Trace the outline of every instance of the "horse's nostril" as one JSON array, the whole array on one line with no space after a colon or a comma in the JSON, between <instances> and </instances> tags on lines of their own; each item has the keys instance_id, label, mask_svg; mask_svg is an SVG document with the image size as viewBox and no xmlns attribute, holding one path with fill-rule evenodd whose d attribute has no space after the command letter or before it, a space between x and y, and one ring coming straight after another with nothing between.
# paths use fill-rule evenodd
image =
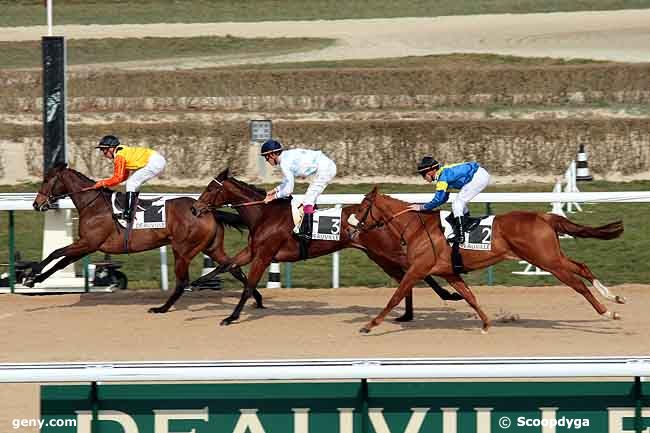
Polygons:
<instances>
[{"instance_id":1,"label":"horse's nostril","mask_svg":"<svg viewBox=\"0 0 650 433\"><path fill-rule=\"evenodd\" d=\"M196 208L193 206L192 205L191 210L192 215L196 216L197 214Z\"/></svg>"}]
</instances>

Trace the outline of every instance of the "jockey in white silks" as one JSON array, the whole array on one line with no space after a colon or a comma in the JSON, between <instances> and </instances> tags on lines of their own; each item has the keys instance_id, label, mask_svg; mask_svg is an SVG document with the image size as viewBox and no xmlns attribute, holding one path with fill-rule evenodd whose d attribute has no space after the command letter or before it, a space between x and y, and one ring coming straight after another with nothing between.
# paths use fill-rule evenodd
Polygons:
<instances>
[{"instance_id":1,"label":"jockey in white silks","mask_svg":"<svg viewBox=\"0 0 650 433\"><path fill-rule=\"evenodd\" d=\"M283 176L283 180L277 187L268 192L264 202L268 203L276 199L290 196L293 191L296 177L302 178L314 176L304 196L303 203L304 216L300 228L298 237L306 241L311 239L313 222L314 207L319 196L335 176L337 171L335 163L320 151L305 149L296 149L284 150L282 144L275 140L268 140L262 145L261 154L272 166L280 165Z\"/></svg>"}]
</instances>

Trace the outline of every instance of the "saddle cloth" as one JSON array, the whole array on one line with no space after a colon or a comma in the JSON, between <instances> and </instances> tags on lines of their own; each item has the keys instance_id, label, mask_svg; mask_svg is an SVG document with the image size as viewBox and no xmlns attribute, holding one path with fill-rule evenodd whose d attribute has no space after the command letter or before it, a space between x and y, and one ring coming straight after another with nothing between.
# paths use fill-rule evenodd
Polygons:
<instances>
[{"instance_id":1,"label":"saddle cloth","mask_svg":"<svg viewBox=\"0 0 650 433\"><path fill-rule=\"evenodd\" d=\"M492 227L494 219L494 215L472 218L470 224L465 229L465 243L459 245L461 249L480 250L491 250L492 231ZM454 216L448 211L440 211L441 224L443 228L445 237L448 238L454 233L450 221Z\"/></svg>"},{"instance_id":2,"label":"saddle cloth","mask_svg":"<svg viewBox=\"0 0 650 433\"><path fill-rule=\"evenodd\" d=\"M336 241L340 240L341 222L341 218L342 208L329 208L321 210L316 209L313 219L312 235L310 239L325 240L332 240ZM304 214L302 203L292 199L291 204L294 227L293 232L298 234Z\"/></svg>"},{"instance_id":3,"label":"saddle cloth","mask_svg":"<svg viewBox=\"0 0 650 433\"><path fill-rule=\"evenodd\" d=\"M165 199L160 197L152 199L138 199L137 206L134 216L132 229L141 229L166 228L166 222ZM124 209L126 201L126 194L121 192L114 192L111 197L113 212L121 226L126 228L126 221L122 219L122 213Z\"/></svg>"}]
</instances>

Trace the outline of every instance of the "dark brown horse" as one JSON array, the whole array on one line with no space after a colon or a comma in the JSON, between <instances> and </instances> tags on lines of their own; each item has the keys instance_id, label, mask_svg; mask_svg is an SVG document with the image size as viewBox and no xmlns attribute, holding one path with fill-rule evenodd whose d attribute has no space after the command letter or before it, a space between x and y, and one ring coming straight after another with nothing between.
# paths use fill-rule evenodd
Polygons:
<instances>
[{"instance_id":1,"label":"dark brown horse","mask_svg":"<svg viewBox=\"0 0 650 433\"><path fill-rule=\"evenodd\" d=\"M55 272L78 260L88 254L98 251L114 254L125 253L125 230L119 225L112 212L111 197L113 191L106 189L82 191L93 185L94 181L65 165L60 165L50 170L46 175L33 204L34 210L45 211L54 207L57 200L66 196L70 197L79 213L79 239L68 246L55 250L45 259L34 267L24 282L29 287L43 281ZM180 298L189 282L189 266L193 257L202 252L219 263L231 263L223 248L224 225L240 229L245 227L238 215L222 212L214 212L197 219L190 211L195 199L183 197L166 201L166 228L133 230L129 237L128 252L140 252L171 244L175 260L176 288L164 305L150 309L149 312L164 313ZM245 285L246 278L240 269L231 268L231 273ZM263 304L261 295L253 293L259 307ZM62 258L45 272L41 271L53 261Z\"/></svg>"},{"instance_id":2,"label":"dark brown horse","mask_svg":"<svg viewBox=\"0 0 650 433\"><path fill-rule=\"evenodd\" d=\"M610 311L598 301L579 277L586 279L605 297L617 303L625 303L624 298L610 294L609 290L597 279L585 264L572 260L561 251L558 235L563 233L582 238L613 239L623 234L623 223L619 221L594 228L580 225L558 215L538 212L525 212L518 211L496 216L492 225L491 247L489 251L460 249L465 269L472 270L483 268L507 259L522 259L550 273L586 298L598 313L607 318L620 319L619 314ZM454 273L450 259L451 249L443 234L438 211L428 213L404 212L408 204L399 200L378 193L376 186L363 200L356 218L356 227L351 234L359 233L363 234L388 227L395 239L402 239L406 242L409 267L397 290L381 313L360 330L366 333L383 321L386 316L424 275L434 275L443 277L462 295L482 319L484 333L490 327L490 321L479 305L477 299L461 277Z\"/></svg>"},{"instance_id":3,"label":"dark brown horse","mask_svg":"<svg viewBox=\"0 0 650 433\"><path fill-rule=\"evenodd\" d=\"M265 191L231 177L228 170L223 170L207 187L193 206L193 213L199 216L212 209L229 204L236 208L249 229L249 239L248 246L234 257L231 265L223 265L193 283L198 284L227 269L231 266L241 266L251 263L250 271L247 277L249 290L255 290L260 279L271 261L282 262L292 262L300 260L299 242L291 233L294 226L290 200L276 200L267 205L261 202L265 196ZM322 256L349 247L361 249L390 276L400 282L408 265L399 240L395 241L387 232L381 230L362 235L358 240L354 241L347 235L348 217L357 210L356 206L347 206L342 209L340 236L339 241L319 240L312 240L309 245L308 255L310 258ZM456 293L450 293L438 285L434 279L426 275L422 277L443 300L462 300L461 296ZM248 291L244 290L239 303L231 315L222 321L225 326L238 318L249 295ZM405 314L397 321L407 321L413 318L412 298L408 293Z\"/></svg>"}]
</instances>

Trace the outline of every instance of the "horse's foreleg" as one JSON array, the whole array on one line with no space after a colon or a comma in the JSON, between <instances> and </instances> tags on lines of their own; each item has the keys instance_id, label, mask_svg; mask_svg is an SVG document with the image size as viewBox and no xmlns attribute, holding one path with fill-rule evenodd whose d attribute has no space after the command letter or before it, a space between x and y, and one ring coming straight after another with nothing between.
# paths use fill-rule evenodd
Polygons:
<instances>
[{"instance_id":1,"label":"horse's foreleg","mask_svg":"<svg viewBox=\"0 0 650 433\"><path fill-rule=\"evenodd\" d=\"M29 287L33 287L35 283L42 282L58 270L62 269L78 260L84 256L97 250L98 249L87 245L84 241L81 240L62 248L57 249L50 254L42 261L33 267L30 273L22 283ZM53 261L62 257L64 257L53 265L46 272L41 273L45 267Z\"/></svg>"},{"instance_id":2,"label":"horse's foreleg","mask_svg":"<svg viewBox=\"0 0 650 433\"><path fill-rule=\"evenodd\" d=\"M184 255L179 254L174 248L176 285L174 290L165 303L161 306L157 307L153 307L148 310L149 313L166 313L176 302L183 294L185 289L188 285L189 279L189 269L190 261L186 259Z\"/></svg>"},{"instance_id":3,"label":"horse's foreleg","mask_svg":"<svg viewBox=\"0 0 650 433\"><path fill-rule=\"evenodd\" d=\"M460 293L470 306L476 311L483 323L483 326L481 332L486 333L491 325L490 321L488 317L484 312L478 303L477 299L471 290L467 285L462 278L456 275L452 275L454 276L445 277L447 280L458 293Z\"/></svg>"},{"instance_id":4,"label":"horse's foreleg","mask_svg":"<svg viewBox=\"0 0 650 433\"><path fill-rule=\"evenodd\" d=\"M249 246L248 246L231 258L230 260L225 254L213 256L212 254L208 254L219 264L216 268L189 284L192 286L198 286L205 282L210 280L222 273L226 272L230 272L238 267L244 266L251 262L252 258L252 253ZM238 280L242 281L237 275L233 274Z\"/></svg>"},{"instance_id":5,"label":"horse's foreleg","mask_svg":"<svg viewBox=\"0 0 650 433\"><path fill-rule=\"evenodd\" d=\"M381 324L386 316L412 289L416 282L423 278L424 276L410 268L402 279L398 288L393 295L384 309L372 320L362 328L359 331L363 333L368 333L373 328Z\"/></svg>"},{"instance_id":6,"label":"horse's foreleg","mask_svg":"<svg viewBox=\"0 0 650 433\"><path fill-rule=\"evenodd\" d=\"M252 262L248 276L248 283L246 287L242 292L240 300L230 316L222 320L221 325L228 325L239 319L242 310L246 302L250 296L255 296L254 293L257 292L257 285L267 267L269 266L271 260L263 260L259 257L256 257ZM261 302L261 294L259 301L256 296L256 301Z\"/></svg>"},{"instance_id":7,"label":"horse's foreleg","mask_svg":"<svg viewBox=\"0 0 650 433\"><path fill-rule=\"evenodd\" d=\"M231 275L241 282L243 283L244 289L248 286L248 280L246 276L239 266L235 268L230 270ZM256 287L252 290L252 295L256 302L256 307L259 308L264 309L263 302L263 298L261 294Z\"/></svg>"},{"instance_id":8,"label":"horse's foreleg","mask_svg":"<svg viewBox=\"0 0 650 433\"><path fill-rule=\"evenodd\" d=\"M70 264L75 262L84 256L86 254L81 254L83 255L67 256L64 257L52 266L44 273L40 273L30 274L25 277L23 284L28 287L33 287L36 283L40 283L48 278L53 274L59 270L64 268Z\"/></svg>"}]
</instances>

